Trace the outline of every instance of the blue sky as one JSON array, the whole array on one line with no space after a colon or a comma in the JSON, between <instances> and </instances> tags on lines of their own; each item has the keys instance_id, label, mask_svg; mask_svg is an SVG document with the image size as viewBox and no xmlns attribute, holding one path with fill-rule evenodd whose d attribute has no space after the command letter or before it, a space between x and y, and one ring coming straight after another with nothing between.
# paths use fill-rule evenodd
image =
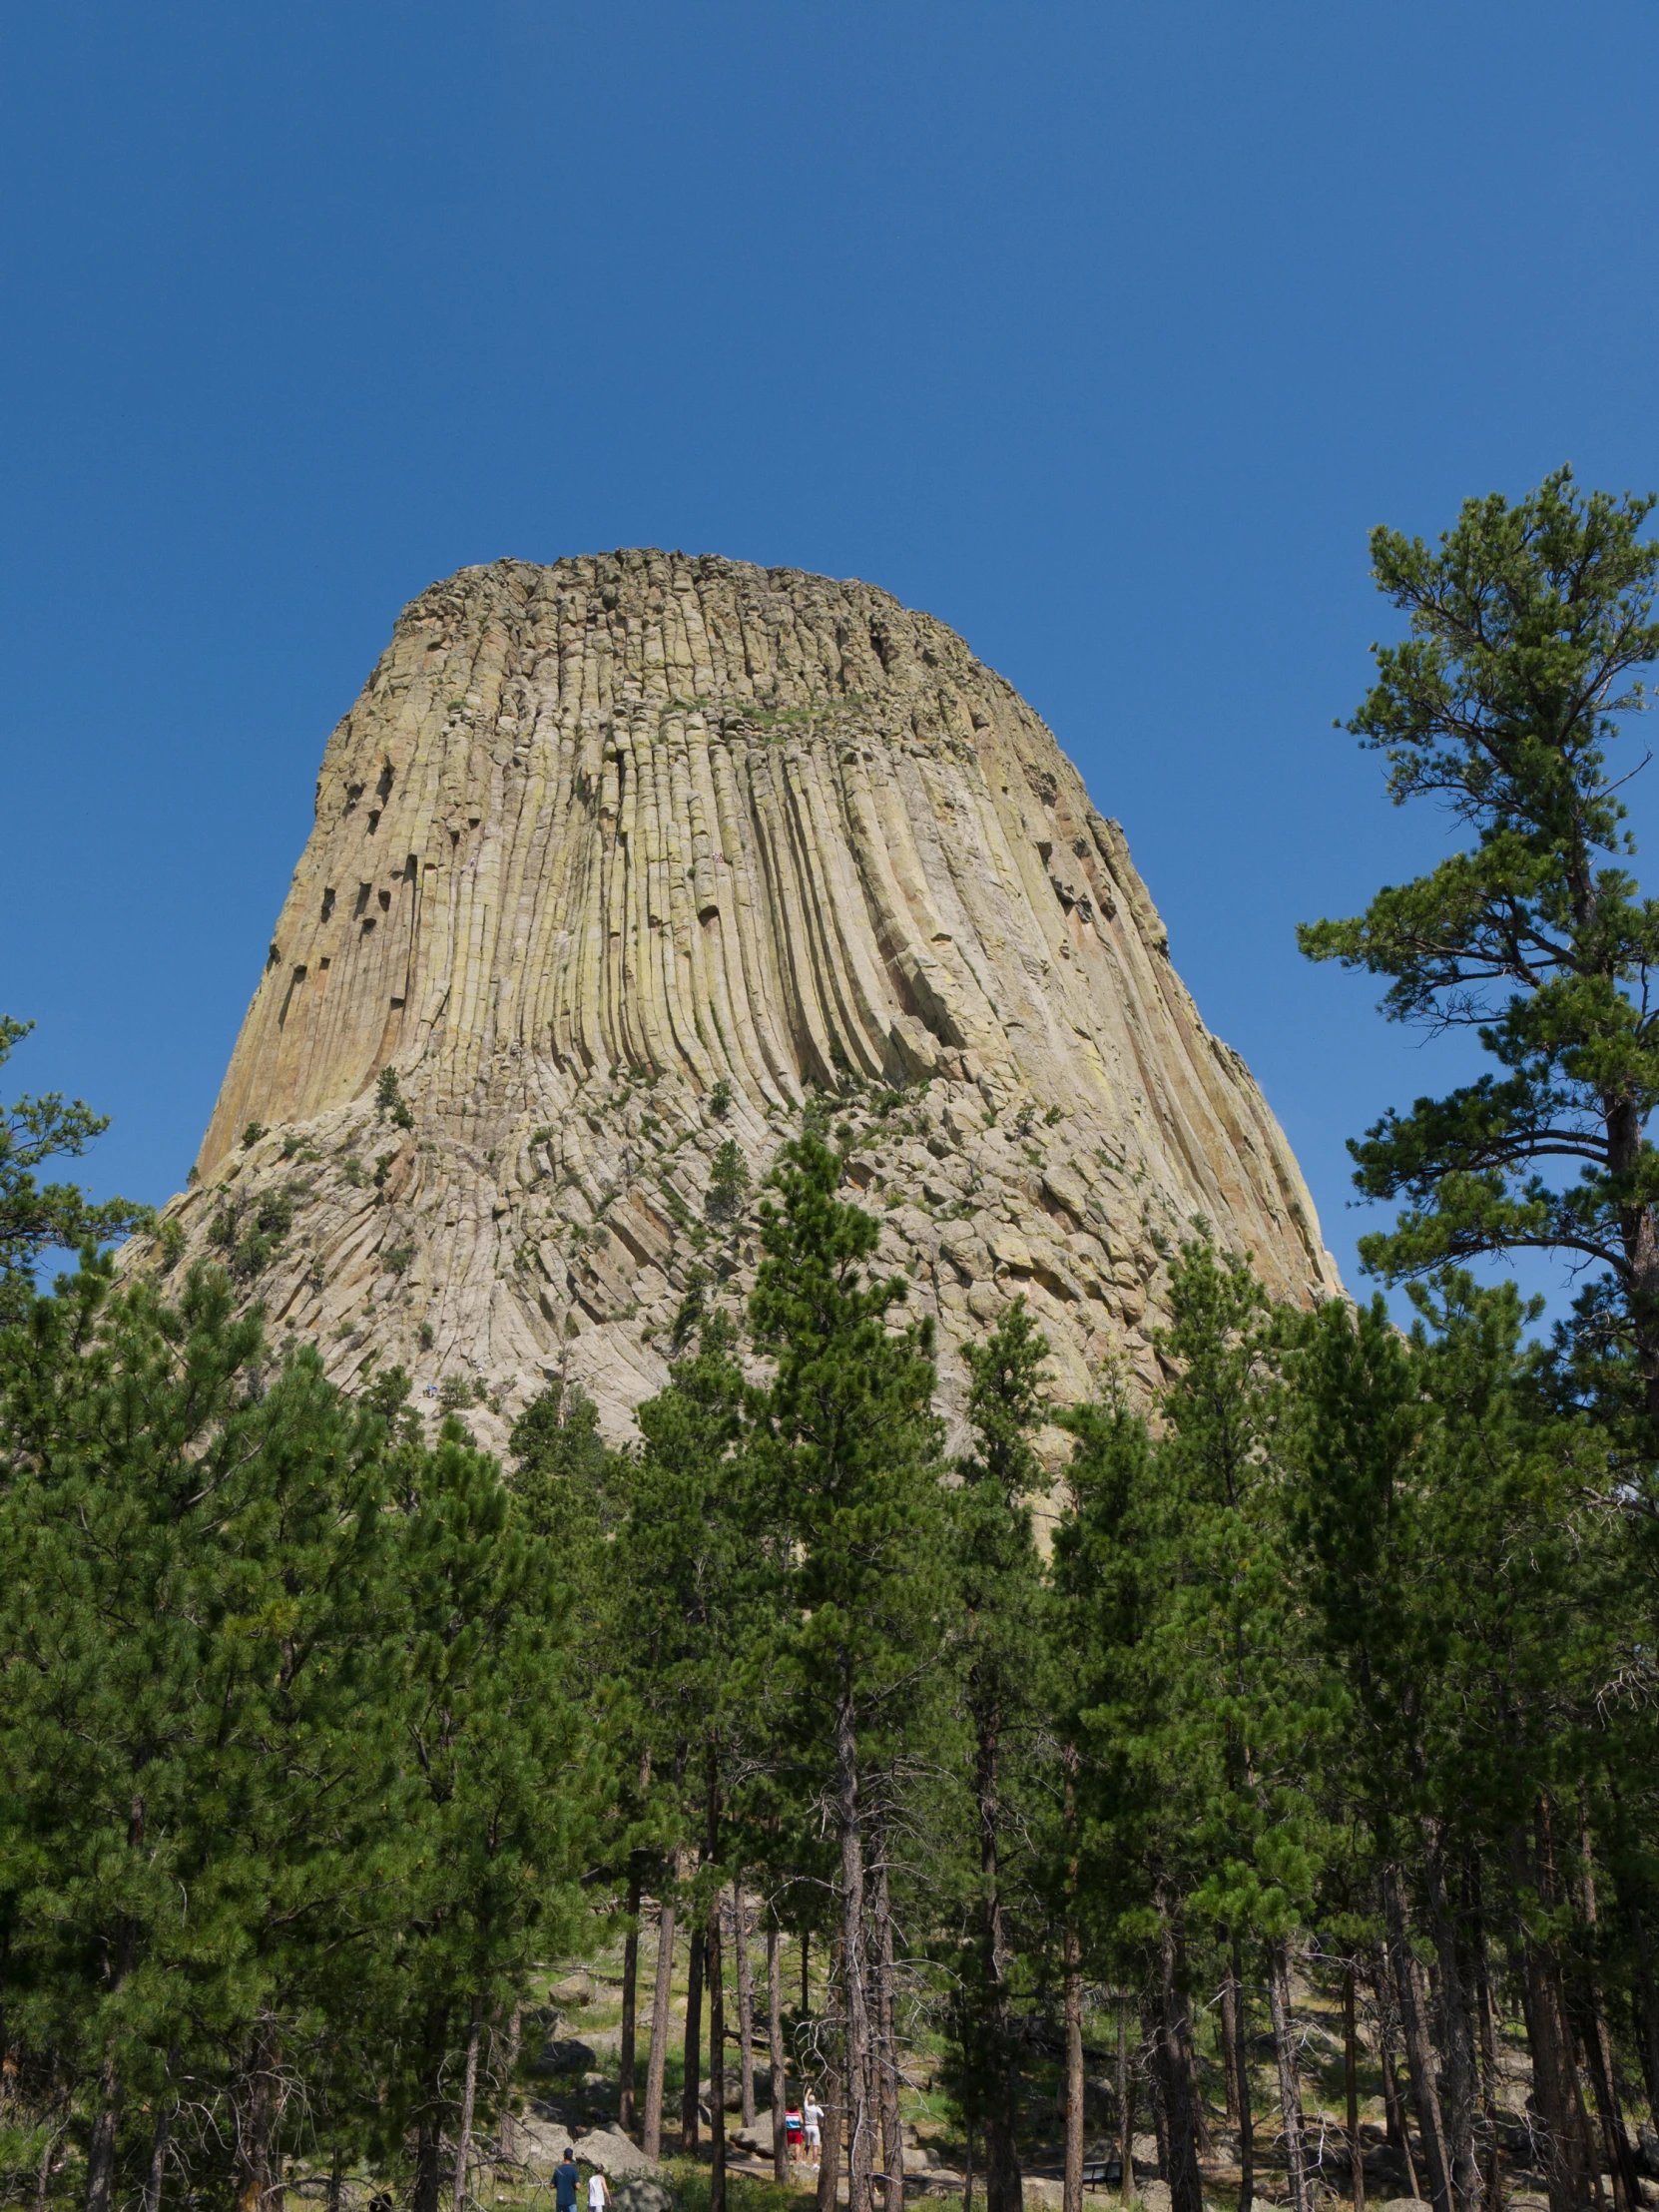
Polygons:
<instances>
[{"instance_id":1,"label":"blue sky","mask_svg":"<svg viewBox=\"0 0 1659 2212\"><path fill-rule=\"evenodd\" d=\"M1391 1102L1455 1079L1454 1052L1384 1027L1365 982L1299 960L1294 921L1354 907L1440 848L1435 819L1386 809L1376 764L1330 727L1364 692L1368 643L1388 619L1365 574L1370 524L1438 531L1466 493L1525 490L1562 459L1609 489L1656 485L1653 92L1659 21L1651 0L1110 4L493 0L115 6L0 11L0 262L3 266L0 764L0 1006L41 1024L6 1079L80 1093L117 1118L88 1165L94 1191L165 1199L189 1168L305 830L319 753L408 597L462 563L653 543L868 578L953 624L1045 714L1103 810L1123 821L1205 1017L1249 1059L1300 1154L1343 1269L1356 1281L1344 1142Z\"/></svg>"}]
</instances>

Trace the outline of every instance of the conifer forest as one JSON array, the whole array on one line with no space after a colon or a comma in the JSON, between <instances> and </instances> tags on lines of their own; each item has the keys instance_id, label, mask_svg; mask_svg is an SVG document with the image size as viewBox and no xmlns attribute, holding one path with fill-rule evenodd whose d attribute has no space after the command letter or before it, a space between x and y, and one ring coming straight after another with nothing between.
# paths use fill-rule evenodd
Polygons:
<instances>
[{"instance_id":1,"label":"conifer forest","mask_svg":"<svg viewBox=\"0 0 1659 2212\"><path fill-rule=\"evenodd\" d=\"M424 1425L397 1367L346 1392L218 1268L123 1270L107 1243L145 1218L34 1172L96 1138L98 1118L55 1097L17 1102L0 1146L0 2199L96 2212L552 2206L547 2148L610 2171L620 2212L900 2208L920 2195L996 2212L1137 2202L1154 2212L1418 2200L1434 2212L1632 2212L1659 2196L1659 907L1640 891L1622 790L1639 761L1641 671L1659 658L1652 501L1584 492L1561 470L1524 500L1472 499L1434 543L1377 531L1371 562L1394 632L1343 737L1379 754L1388 796L1454 832L1431 871L1302 931L1304 952L1380 979L1385 1017L1466 1036L1483 1069L1461 1087L1390 1107L1352 1146L1358 1192L1382 1208L1354 1300L1280 1306L1202 1217L1169 1242L1158 1388L1107 1369L1086 1400L1056 1401L1039 1321L1018 1299L963 1355L967 1435L946 1440L935 1351L849 1182L850 1105L929 1130L925 1084L813 1089L769 1159L723 1144L710 1218L744 1225L761 1258L745 1299L712 1268L680 1308L668 1381L617 1449L579 1388L554 1381L491 1457L457 1401ZM1541 1254L1560 1292L1548 1311L1503 1275L1511 1254ZM824 2112L817 2164L781 2122L807 2098ZM66 1245L81 1263L40 1293L36 1263Z\"/></svg>"}]
</instances>

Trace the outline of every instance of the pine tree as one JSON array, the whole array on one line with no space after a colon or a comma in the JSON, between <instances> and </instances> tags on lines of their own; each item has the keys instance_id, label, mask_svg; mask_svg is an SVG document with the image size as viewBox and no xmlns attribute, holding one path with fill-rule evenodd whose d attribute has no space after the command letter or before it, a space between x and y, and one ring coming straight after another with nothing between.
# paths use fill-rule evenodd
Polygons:
<instances>
[{"instance_id":1,"label":"pine tree","mask_svg":"<svg viewBox=\"0 0 1659 2212\"><path fill-rule=\"evenodd\" d=\"M1354 1145L1357 1187L1369 1198L1405 1200L1396 1228L1362 1241L1365 1264L1392 1280L1430 1275L1449 1262L1529 1248L1569 1255L1598 1269L1578 1302L1579 1343L1634 1365L1650 1423L1659 1426L1659 1157L1646 1131L1659 1096L1659 1040L1650 982L1659 944L1659 910L1617 861L1634 850L1606 755L1624 716L1647 705L1631 672L1659 657L1659 624L1652 619L1659 547L1638 536L1655 500L1577 492L1565 467L1520 502L1469 499L1436 550L1384 528L1372 533L1373 572L1380 589L1410 621L1405 642L1374 648L1379 680L1348 729L1386 757L1391 801L1431 797L1472 833L1472 842L1414 881L1382 889L1364 915L1302 927L1304 952L1391 978L1382 1007L1392 1020L1472 1029L1501 1071L1384 1117Z\"/></svg>"},{"instance_id":2,"label":"pine tree","mask_svg":"<svg viewBox=\"0 0 1659 2212\"><path fill-rule=\"evenodd\" d=\"M602 1771L590 1753L580 1715L566 1694L562 1625L567 1595L549 1540L533 1532L490 1460L451 1417L426 1459L399 1534L397 1567L405 1594L406 1681L401 1704L406 1763L419 1788L410 1811L398 1972L405 2058L393 2105L415 2134L412 2200L417 2212L438 2212L444 2123L452 2120L457 2149L450 2187L459 2204L475 2113L478 2057L484 2026L520 1997L533 1961L570 1941L579 1909L574 1879L590 1840ZM461 2061L457 2085L449 2062L458 2049Z\"/></svg>"},{"instance_id":3,"label":"pine tree","mask_svg":"<svg viewBox=\"0 0 1659 2212\"><path fill-rule=\"evenodd\" d=\"M35 1265L55 1248L73 1252L148 1228L154 1219L151 1209L117 1197L94 1206L78 1186L61 1182L40 1187L33 1171L54 1157L79 1157L110 1124L80 1100L66 1101L60 1092L35 1097L26 1094L0 1110L0 1328L17 1322L28 1313L33 1298ZM0 1014L0 1067L35 1025Z\"/></svg>"},{"instance_id":4,"label":"pine tree","mask_svg":"<svg viewBox=\"0 0 1659 2212\"><path fill-rule=\"evenodd\" d=\"M835 1196L842 1163L810 1130L786 1148L776 1177L783 1204L760 1207L763 1258L749 1309L755 1344L775 1362L773 1382L755 1401L752 1446L767 1521L787 1538L786 1625L779 1639L778 1668L797 1704L799 1741L828 1748L821 1784L837 1850L841 2069L846 2086L850 2212L870 2212L879 2119L877 1949L870 1924L870 1775L891 1764L892 1743L937 1637L943 1514L930 1331L925 1323L894 1329L887 1320L907 1295L901 1280L870 1281L866 1272L880 1235L873 1219Z\"/></svg>"},{"instance_id":5,"label":"pine tree","mask_svg":"<svg viewBox=\"0 0 1659 2212\"><path fill-rule=\"evenodd\" d=\"M949 1560L957 1622L957 1665L971 1751L970 1786L977 1862L970 1909L970 1943L956 1963L958 1978L950 2015L955 2046L950 2086L983 2145L987 2212L1017 2212L1022 2200L1016 2131L1020 2092L1019 2044L1011 2012L1016 1908L1032 1870L1021 1864L1021 1768L1033 1762L1041 1689L1042 1573L1032 1533L1031 1501L1045 1481L1029 1438L1043 1414L1038 1382L1049 1348L1018 1297L984 1344L963 1347L971 1379L968 1407L976 1448L958 1464L962 1483L948 1498Z\"/></svg>"}]
</instances>

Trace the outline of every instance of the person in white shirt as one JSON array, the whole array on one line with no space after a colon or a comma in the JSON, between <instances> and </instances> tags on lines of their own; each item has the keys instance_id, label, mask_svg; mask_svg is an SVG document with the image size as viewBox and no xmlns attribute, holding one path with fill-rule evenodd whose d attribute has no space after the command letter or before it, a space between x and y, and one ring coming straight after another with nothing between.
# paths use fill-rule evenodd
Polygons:
<instances>
[{"instance_id":1,"label":"person in white shirt","mask_svg":"<svg viewBox=\"0 0 1659 2212\"><path fill-rule=\"evenodd\" d=\"M817 2166L821 2163L823 2110L812 2091L808 2091L803 2108L803 2119L805 2135L805 2145L813 2165Z\"/></svg>"},{"instance_id":2,"label":"person in white shirt","mask_svg":"<svg viewBox=\"0 0 1659 2212\"><path fill-rule=\"evenodd\" d=\"M606 2212L609 2194L604 2174L596 2169L592 2172L588 2185L588 2212Z\"/></svg>"}]
</instances>

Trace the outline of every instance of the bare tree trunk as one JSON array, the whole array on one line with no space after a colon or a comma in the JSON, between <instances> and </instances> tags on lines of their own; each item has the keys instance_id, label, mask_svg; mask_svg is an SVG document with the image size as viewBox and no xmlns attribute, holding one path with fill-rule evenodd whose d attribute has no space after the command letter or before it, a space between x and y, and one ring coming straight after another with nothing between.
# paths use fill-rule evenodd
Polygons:
<instances>
[{"instance_id":1,"label":"bare tree trunk","mask_svg":"<svg viewBox=\"0 0 1659 2212\"><path fill-rule=\"evenodd\" d=\"M981 1862L980 1985L985 2011L986 2040L992 2054L992 2079L982 2115L984 2148L986 2212L1020 2212L1022 2193L1015 2132L1016 2086L1012 2076L1007 1994L1008 1951L1000 1880L1000 1714L993 1709L977 1716L974 1789Z\"/></svg>"},{"instance_id":2,"label":"bare tree trunk","mask_svg":"<svg viewBox=\"0 0 1659 2212\"><path fill-rule=\"evenodd\" d=\"M1344 1976L1344 2010L1346 2119L1355 2212L1365 2212L1366 2192L1359 2110L1358 2075L1358 2046L1356 2004L1356 1967L1352 1956L1347 1963Z\"/></svg>"},{"instance_id":3,"label":"bare tree trunk","mask_svg":"<svg viewBox=\"0 0 1659 2212\"><path fill-rule=\"evenodd\" d=\"M896 1966L884 1846L873 1875L872 1890L877 1949L877 2033L875 2041L881 2123L885 2212L903 2212L904 2161L896 2041Z\"/></svg>"},{"instance_id":4,"label":"bare tree trunk","mask_svg":"<svg viewBox=\"0 0 1659 2212\"><path fill-rule=\"evenodd\" d=\"M161 2212L168 2150L175 2106L164 2094L158 2105L147 2179L143 2194L143 2212ZM179 2059L179 2046L176 2041L169 2052L167 2063L168 2080L171 2084Z\"/></svg>"},{"instance_id":5,"label":"bare tree trunk","mask_svg":"<svg viewBox=\"0 0 1659 2212\"><path fill-rule=\"evenodd\" d=\"M1288 1947L1285 1937L1275 1936L1266 1944L1270 2008L1279 2085L1283 2135L1292 2212L1313 2212L1304 2138L1296 2046L1290 2003Z\"/></svg>"},{"instance_id":6,"label":"bare tree trunk","mask_svg":"<svg viewBox=\"0 0 1659 2212\"><path fill-rule=\"evenodd\" d=\"M1128 2030L1129 2008L1127 1996L1120 1994L1117 2011L1117 2053L1116 2082L1120 2167L1120 2195L1126 2200L1133 2196L1133 2085L1128 2054Z\"/></svg>"},{"instance_id":7,"label":"bare tree trunk","mask_svg":"<svg viewBox=\"0 0 1659 2212\"><path fill-rule=\"evenodd\" d=\"M1240 2084L1239 2010L1241 1993L1238 1975L1230 1961L1219 1988L1220 2040L1223 2060L1226 2113L1228 2123L1236 2127L1240 2122L1242 2103Z\"/></svg>"},{"instance_id":8,"label":"bare tree trunk","mask_svg":"<svg viewBox=\"0 0 1659 2212\"><path fill-rule=\"evenodd\" d=\"M767 1932L768 2030L772 2117L774 2178L779 2185L786 2185L789 2179L787 2111L787 2074L783 2030L781 1936L775 1912L769 1910Z\"/></svg>"},{"instance_id":9,"label":"bare tree trunk","mask_svg":"<svg viewBox=\"0 0 1659 2212\"><path fill-rule=\"evenodd\" d=\"M624 1953L619 2042L619 2129L631 2135L636 2125L636 2073L637 1995L639 1951L639 1918L642 1894L642 1869L640 1853L631 1854L625 1907L628 1923Z\"/></svg>"},{"instance_id":10,"label":"bare tree trunk","mask_svg":"<svg viewBox=\"0 0 1659 2212\"><path fill-rule=\"evenodd\" d=\"M113 2049L107 2047L100 2065L96 2114L87 2156L86 2212L111 2212L113 2189L116 2140L122 2101L122 2087Z\"/></svg>"},{"instance_id":11,"label":"bare tree trunk","mask_svg":"<svg viewBox=\"0 0 1659 2212\"><path fill-rule=\"evenodd\" d=\"M1249 2064L1247 2011L1242 1969L1241 1947L1236 1937L1231 1944L1228 1984L1232 1992L1231 2025L1226 2031L1232 2059L1231 2071L1236 2085L1241 2177L1238 2212L1252 2212L1254 2197L1254 2116Z\"/></svg>"},{"instance_id":12,"label":"bare tree trunk","mask_svg":"<svg viewBox=\"0 0 1659 2212\"><path fill-rule=\"evenodd\" d=\"M1594 1853L1588 1790L1580 1793L1580 1910L1588 1936L1582 1972L1585 2050L1612 2181L1615 2212L1635 2212L1641 2201L1639 2177L1619 2101L1610 2035L1601 1997L1598 1907L1594 1875Z\"/></svg>"},{"instance_id":13,"label":"bare tree trunk","mask_svg":"<svg viewBox=\"0 0 1659 2212\"><path fill-rule=\"evenodd\" d=\"M754 2028L754 1980L749 1940L748 1902L742 1883L735 1880L733 1887L734 1921L734 1944L736 1957L740 2051L741 2117L745 2129L754 2129L757 2118L753 2050Z\"/></svg>"},{"instance_id":14,"label":"bare tree trunk","mask_svg":"<svg viewBox=\"0 0 1659 2212\"><path fill-rule=\"evenodd\" d=\"M1423 1836L1423 1876L1439 1974L1441 2039L1442 2121L1450 2186L1458 2212L1477 2212L1482 2189L1474 2147L1475 2063L1469 2006L1463 1985L1462 1950L1448 1887L1440 1824L1426 1821Z\"/></svg>"},{"instance_id":15,"label":"bare tree trunk","mask_svg":"<svg viewBox=\"0 0 1659 2212\"><path fill-rule=\"evenodd\" d=\"M866 2100L870 2040L867 2001L868 1974L864 1951L863 1842L858 1787L855 1722L850 1688L843 1685L837 1698L834 1719L835 1802L838 1837L842 1943L839 1963L843 2030L842 2070L847 2108L849 2212L872 2212L873 2149L871 2119Z\"/></svg>"},{"instance_id":16,"label":"bare tree trunk","mask_svg":"<svg viewBox=\"0 0 1659 2212\"><path fill-rule=\"evenodd\" d=\"M46 2127L43 2147L36 2178L35 2212L47 2212L50 2191L53 2155L63 2132L61 2119L57 2124L50 2124Z\"/></svg>"},{"instance_id":17,"label":"bare tree trunk","mask_svg":"<svg viewBox=\"0 0 1659 2212\"><path fill-rule=\"evenodd\" d=\"M462 2212L466 2199L466 2179L471 2150L483 2008L481 1997L475 1996L472 2004L465 2058L452 2190L452 2212Z\"/></svg>"},{"instance_id":18,"label":"bare tree trunk","mask_svg":"<svg viewBox=\"0 0 1659 2212\"><path fill-rule=\"evenodd\" d=\"M819 2212L835 2212L840 2187L840 2156L847 2140L847 2080L845 2032L835 2006L840 2000L840 1937L834 1935L830 1943L830 1981L826 1987L826 2003L831 2014L828 2023L830 2061L823 2084L823 2142L819 2148Z\"/></svg>"},{"instance_id":19,"label":"bare tree trunk","mask_svg":"<svg viewBox=\"0 0 1659 2212\"><path fill-rule=\"evenodd\" d=\"M1202 2212L1202 2184L1199 2169L1196 2114L1193 2100L1189 2021L1185 1993L1181 1985L1181 1935L1177 1911L1161 1883L1157 1899L1160 1927L1158 2003L1154 2054L1157 2097L1165 2138L1165 2177L1171 2190L1171 2212Z\"/></svg>"},{"instance_id":20,"label":"bare tree trunk","mask_svg":"<svg viewBox=\"0 0 1659 2212\"><path fill-rule=\"evenodd\" d=\"M1485 2212L1503 2212L1498 2111L1498 2064L1494 2010L1491 1994L1485 1927L1482 1911L1478 1860L1472 1860L1469 1875L1473 1966L1479 2046L1481 2112L1486 2151L1482 2201Z\"/></svg>"},{"instance_id":21,"label":"bare tree trunk","mask_svg":"<svg viewBox=\"0 0 1659 2212\"><path fill-rule=\"evenodd\" d=\"M513 2114L514 2086L522 2033L522 2004L515 2001L509 2017L505 2054L501 2112L497 2140L497 2154L501 2159L514 2156Z\"/></svg>"},{"instance_id":22,"label":"bare tree trunk","mask_svg":"<svg viewBox=\"0 0 1659 2212\"><path fill-rule=\"evenodd\" d=\"M660 1902L651 2037L649 2046L645 2111L642 2133L642 2149L651 2159L660 2159L666 2058L671 2012L673 1956L677 1907L671 1895ZM674 1875L678 1876L678 1853Z\"/></svg>"},{"instance_id":23,"label":"bare tree trunk","mask_svg":"<svg viewBox=\"0 0 1659 2212\"><path fill-rule=\"evenodd\" d=\"M966 2132L962 2204L963 2212L971 2212L973 2193L974 2169L974 2143L972 2123L968 2122Z\"/></svg>"},{"instance_id":24,"label":"bare tree trunk","mask_svg":"<svg viewBox=\"0 0 1659 2212\"><path fill-rule=\"evenodd\" d=\"M1085 2080L1082 2022L1081 1942L1076 1921L1076 1859L1072 1860L1069 1871L1069 1912L1064 1934L1064 2003L1066 2058L1066 2113L1062 2212L1083 2212L1084 2119Z\"/></svg>"},{"instance_id":25,"label":"bare tree trunk","mask_svg":"<svg viewBox=\"0 0 1659 2212\"><path fill-rule=\"evenodd\" d=\"M698 2147L702 2040L702 2013L706 1939L703 1927L694 1925L691 1935L684 2044L684 2074L681 2147L686 2154L694 2154Z\"/></svg>"},{"instance_id":26,"label":"bare tree trunk","mask_svg":"<svg viewBox=\"0 0 1659 2212\"><path fill-rule=\"evenodd\" d=\"M705 1955L709 2003L712 2154L710 2212L727 2212L727 2150L725 2126L725 2028L721 1894L718 1888L711 1897L705 1940ZM716 1816L711 1806L711 1830Z\"/></svg>"},{"instance_id":27,"label":"bare tree trunk","mask_svg":"<svg viewBox=\"0 0 1659 2212\"><path fill-rule=\"evenodd\" d=\"M427 2016L421 2074L421 2101L416 2126L415 2168L411 2196L412 2212L439 2212L441 2185L443 2071L448 2039L448 2015L441 2006Z\"/></svg>"},{"instance_id":28,"label":"bare tree trunk","mask_svg":"<svg viewBox=\"0 0 1659 2212\"><path fill-rule=\"evenodd\" d=\"M1400 1872L1396 1862L1383 1869L1382 1882L1390 1965L1401 2024L1413 2101L1416 2108L1430 2201L1437 2212L1452 2212L1450 2175L1435 2077L1434 2056L1426 2025L1419 1966L1409 1941Z\"/></svg>"},{"instance_id":29,"label":"bare tree trunk","mask_svg":"<svg viewBox=\"0 0 1659 2212\"><path fill-rule=\"evenodd\" d=\"M1385 1947L1376 1954L1373 1967L1373 1983L1379 2018L1380 2061L1382 2080L1386 2142L1399 2158L1407 2192L1414 2200L1420 2197L1414 2161L1411 2153L1407 2116L1396 2069L1396 2007Z\"/></svg>"},{"instance_id":30,"label":"bare tree trunk","mask_svg":"<svg viewBox=\"0 0 1659 2212\"><path fill-rule=\"evenodd\" d=\"M1640 2055L1650 2111L1655 2123L1659 2126L1659 1988L1656 1983L1646 1923L1640 1908L1632 1904L1627 1910L1634 1940Z\"/></svg>"},{"instance_id":31,"label":"bare tree trunk","mask_svg":"<svg viewBox=\"0 0 1659 2212\"><path fill-rule=\"evenodd\" d=\"M1598 2189L1579 2090L1573 2040L1558 1963L1551 1947L1528 1936L1523 1940L1523 2003L1533 2078L1533 2095L1543 2124L1545 2176L1552 2212L1582 2212ZM1525 1844L1517 1837L1514 1848L1518 1888L1528 1879L1545 1909L1560 1903L1553 1848L1553 1810L1548 1794L1541 1794L1535 1804L1529 1868Z\"/></svg>"},{"instance_id":32,"label":"bare tree trunk","mask_svg":"<svg viewBox=\"0 0 1659 2212\"><path fill-rule=\"evenodd\" d=\"M244 2079L247 2089L246 2111L240 2115L233 2191L238 2212L282 2212L284 2194L273 2150L281 2107L278 2037L275 2020L266 2014L257 2029Z\"/></svg>"}]
</instances>

